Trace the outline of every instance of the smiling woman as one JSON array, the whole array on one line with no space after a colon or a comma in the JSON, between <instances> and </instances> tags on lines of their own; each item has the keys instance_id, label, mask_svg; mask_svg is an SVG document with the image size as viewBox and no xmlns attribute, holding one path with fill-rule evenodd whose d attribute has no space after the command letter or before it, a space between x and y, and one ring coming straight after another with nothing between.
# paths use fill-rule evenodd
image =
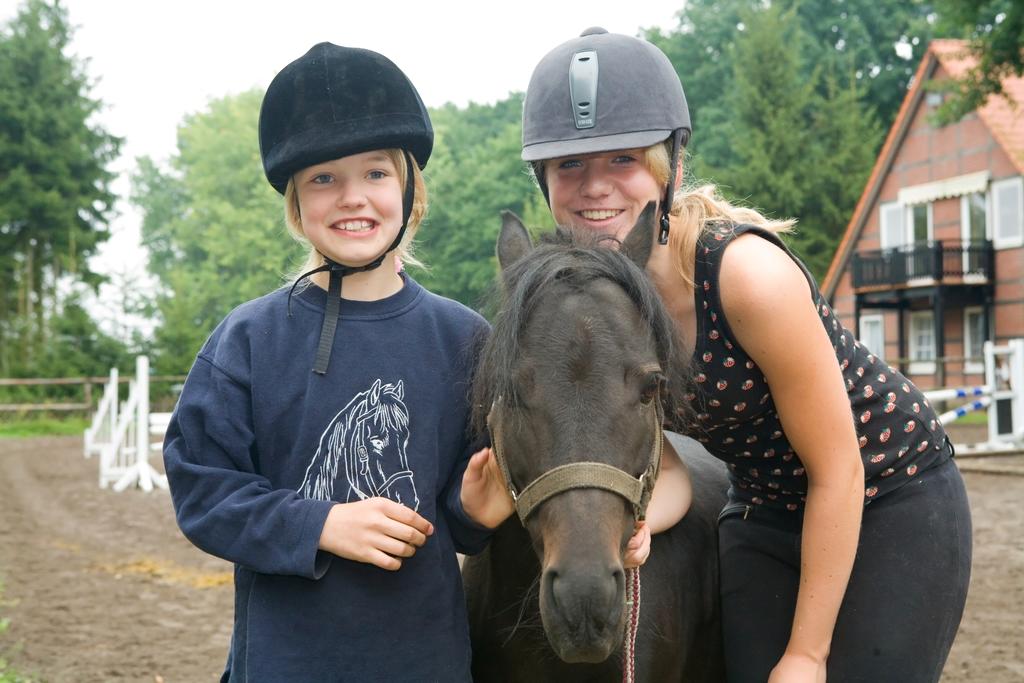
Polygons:
<instances>
[{"instance_id":1,"label":"smiling woman","mask_svg":"<svg viewBox=\"0 0 1024 683\"><path fill-rule=\"evenodd\" d=\"M718 524L722 617L728 679L733 682L816 683L826 679L937 681L962 615L971 565L970 510L948 439L929 401L897 369L887 366L842 326L806 268L776 234L790 225L723 202L712 188L677 191L684 149L691 132L689 112L678 73L660 49L645 41L592 28L554 48L535 68L523 107L523 159L532 162L555 219L579 228L620 236L629 216L650 199L661 200L660 233L647 267L698 374L688 398L697 415L683 430L728 464L731 487ZM686 493L659 479L652 503Z\"/></svg>"},{"instance_id":2,"label":"smiling woman","mask_svg":"<svg viewBox=\"0 0 1024 683\"><path fill-rule=\"evenodd\" d=\"M621 240L637 222L645 206L650 202L658 202L663 190L648 170L645 149L630 149L576 156L560 157L543 162L543 180L547 185L554 219L561 225L571 225L601 234L609 234Z\"/></svg>"}]
</instances>

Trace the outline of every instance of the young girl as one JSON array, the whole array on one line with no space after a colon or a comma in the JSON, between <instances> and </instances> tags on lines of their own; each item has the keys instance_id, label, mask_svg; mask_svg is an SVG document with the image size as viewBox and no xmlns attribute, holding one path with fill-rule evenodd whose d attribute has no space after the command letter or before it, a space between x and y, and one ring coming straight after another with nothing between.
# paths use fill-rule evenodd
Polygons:
<instances>
[{"instance_id":1,"label":"young girl","mask_svg":"<svg viewBox=\"0 0 1024 683\"><path fill-rule=\"evenodd\" d=\"M692 353L697 372L696 421L685 429L729 465L731 502L720 515L720 566L724 640L730 682L938 681L962 614L970 573L971 529L966 493L945 434L929 402L904 376L869 352L837 320L807 271L775 234L791 226L725 203L710 186L674 195L691 124L679 77L665 55L645 41L594 29L557 47L537 65L527 91L523 119L523 159L530 162L557 222L624 238L648 201L662 203L662 235L647 267ZM658 505L689 494L678 478L658 480L649 515L655 533L677 519L679 510L659 518Z\"/></svg>"},{"instance_id":2,"label":"young girl","mask_svg":"<svg viewBox=\"0 0 1024 683\"><path fill-rule=\"evenodd\" d=\"M430 293L392 266L396 254L409 259L409 246L427 206L420 168L430 156L433 134L428 115L413 85L391 61L373 52L321 43L283 69L268 87L259 119L260 147L267 179L284 197L288 229L309 247L309 270L294 285L237 307L215 330L196 357L164 442L165 463L178 522L186 536L203 550L235 563L235 621L224 681L469 681L469 639L456 551L473 552L512 510L488 449L474 453L467 439L467 390L475 343L488 327L477 313Z\"/></svg>"}]
</instances>

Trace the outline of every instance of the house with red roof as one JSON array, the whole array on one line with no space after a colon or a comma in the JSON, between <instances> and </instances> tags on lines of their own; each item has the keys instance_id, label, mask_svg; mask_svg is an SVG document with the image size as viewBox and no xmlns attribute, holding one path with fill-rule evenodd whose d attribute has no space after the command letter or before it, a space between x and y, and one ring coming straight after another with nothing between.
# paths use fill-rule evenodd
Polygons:
<instances>
[{"instance_id":1,"label":"house with red roof","mask_svg":"<svg viewBox=\"0 0 1024 683\"><path fill-rule=\"evenodd\" d=\"M930 116L943 96L924 87L925 81L957 78L976 63L963 40L936 40L930 44L895 119L821 287L842 321L868 348L910 376L922 388L985 384L982 344L988 339L1000 344L1024 334L1024 78L1010 77L1003 82L1006 97L990 97L984 105L955 124L937 128Z\"/></svg>"}]
</instances>

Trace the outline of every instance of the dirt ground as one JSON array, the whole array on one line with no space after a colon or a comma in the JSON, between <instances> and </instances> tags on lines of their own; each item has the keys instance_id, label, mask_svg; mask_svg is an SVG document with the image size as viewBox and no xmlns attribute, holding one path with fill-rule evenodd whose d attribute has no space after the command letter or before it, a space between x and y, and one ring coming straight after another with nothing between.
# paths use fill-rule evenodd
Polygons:
<instances>
[{"instance_id":1,"label":"dirt ground","mask_svg":"<svg viewBox=\"0 0 1024 683\"><path fill-rule=\"evenodd\" d=\"M230 640L232 597L230 566L193 548L175 526L169 498L165 491L116 493L97 488L97 459L83 459L79 438L0 439L0 579L3 583L0 610L0 658L34 681L87 683L115 681L186 682L217 681ZM962 469L992 468L1004 474L965 472L973 509L975 537L973 577L965 617L945 671L944 682L1010 683L1024 680L1024 476L1004 473L1010 469L1024 475L1024 456L962 460Z\"/></svg>"}]
</instances>

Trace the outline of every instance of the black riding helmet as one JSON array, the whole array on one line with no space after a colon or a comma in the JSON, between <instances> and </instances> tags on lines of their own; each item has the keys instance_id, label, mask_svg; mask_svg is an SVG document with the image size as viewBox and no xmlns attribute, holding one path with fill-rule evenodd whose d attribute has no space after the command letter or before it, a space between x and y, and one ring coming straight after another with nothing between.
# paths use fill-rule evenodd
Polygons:
<instances>
[{"instance_id":1,"label":"black riding helmet","mask_svg":"<svg viewBox=\"0 0 1024 683\"><path fill-rule=\"evenodd\" d=\"M594 27L553 49L536 66L528 86L523 109L523 160L531 162L566 156L649 146L671 138L673 142L668 185L662 207L660 243L666 243L669 227L668 215L672 204L677 158L688 142L691 132L690 117L681 82L670 61L660 49L646 41ZM541 189L548 200L547 184L541 181Z\"/></svg>"},{"instance_id":2,"label":"black riding helmet","mask_svg":"<svg viewBox=\"0 0 1024 683\"><path fill-rule=\"evenodd\" d=\"M393 243L371 263L359 267L337 263L325 257L325 265L304 274L295 283L316 272L330 271L327 303L314 370L321 375L326 373L338 317L342 279L346 275L379 267L387 254L401 244L412 209L415 189L413 162L425 167L432 150L433 131L427 110L412 83L394 63L376 52L323 42L316 45L304 55L289 64L272 80L263 99L259 121L259 145L266 177L277 191L284 194L288 181L297 171L315 164L368 151L394 148L403 150L406 159L407 175L403 200L403 223Z\"/></svg>"},{"instance_id":3,"label":"black riding helmet","mask_svg":"<svg viewBox=\"0 0 1024 683\"><path fill-rule=\"evenodd\" d=\"M282 69L269 85L261 107L259 123L259 142L265 172L271 185L283 194L288 181L295 172L314 164L358 153L380 149L397 148L410 151L423 169L432 151L433 131L428 113L412 83L396 65L384 56L369 50L344 47L324 42L316 45L305 54Z\"/></svg>"}]
</instances>

